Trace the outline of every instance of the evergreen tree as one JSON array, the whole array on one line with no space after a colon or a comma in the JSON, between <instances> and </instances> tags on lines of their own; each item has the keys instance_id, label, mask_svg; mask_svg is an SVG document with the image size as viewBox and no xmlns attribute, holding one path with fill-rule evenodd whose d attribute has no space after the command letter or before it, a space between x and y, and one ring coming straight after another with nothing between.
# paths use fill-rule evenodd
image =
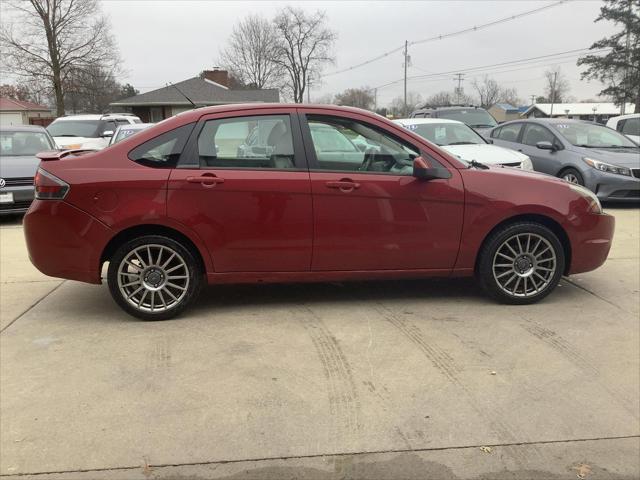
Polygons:
<instances>
[{"instance_id":1,"label":"evergreen tree","mask_svg":"<svg viewBox=\"0 0 640 480\"><path fill-rule=\"evenodd\" d=\"M583 79L596 79L607 86L599 94L609 96L618 104L629 102L635 103L635 113L640 113L640 0L605 0L600 13L595 21L608 20L622 27L616 34L598 41L591 46L590 50L611 49L605 55L589 54L578 60L578 65L584 65L588 67L582 75Z\"/></svg>"}]
</instances>

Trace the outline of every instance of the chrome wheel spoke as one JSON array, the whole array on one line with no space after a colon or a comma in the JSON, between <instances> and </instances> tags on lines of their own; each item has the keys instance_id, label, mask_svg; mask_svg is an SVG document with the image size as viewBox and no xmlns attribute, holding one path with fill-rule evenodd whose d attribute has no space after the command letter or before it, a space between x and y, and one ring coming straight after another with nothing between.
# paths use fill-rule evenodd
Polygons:
<instances>
[{"instance_id":1,"label":"chrome wheel spoke","mask_svg":"<svg viewBox=\"0 0 640 480\"><path fill-rule=\"evenodd\" d=\"M495 253L492 267L494 279L500 288L509 295L517 297L526 297L538 294L550 284L557 270L556 254L552 245L546 238L535 233L518 233L504 240Z\"/></svg>"},{"instance_id":2,"label":"chrome wheel spoke","mask_svg":"<svg viewBox=\"0 0 640 480\"><path fill-rule=\"evenodd\" d=\"M189 267L180 254L171 248L164 245L152 244L147 244L132 249L124 258L119 265L117 275L118 286L122 296L131 305L138 310L155 313L175 307L186 297L190 284Z\"/></svg>"}]
</instances>

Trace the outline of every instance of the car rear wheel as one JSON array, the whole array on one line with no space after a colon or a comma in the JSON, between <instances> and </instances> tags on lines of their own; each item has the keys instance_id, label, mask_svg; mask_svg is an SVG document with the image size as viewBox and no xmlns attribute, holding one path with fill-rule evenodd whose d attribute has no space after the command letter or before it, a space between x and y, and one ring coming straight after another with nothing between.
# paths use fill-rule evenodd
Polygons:
<instances>
[{"instance_id":1,"label":"car rear wheel","mask_svg":"<svg viewBox=\"0 0 640 480\"><path fill-rule=\"evenodd\" d=\"M108 270L108 285L114 300L128 313L144 320L163 320L171 318L183 311L199 292L202 284L202 273L193 253L178 242L170 238L156 235L149 235L130 240L119 247L111 259Z\"/></svg>"},{"instance_id":2,"label":"car rear wheel","mask_svg":"<svg viewBox=\"0 0 640 480\"><path fill-rule=\"evenodd\" d=\"M576 184L584 186L584 179L582 175L578 170L571 168L562 171L560 177L566 181Z\"/></svg>"},{"instance_id":3,"label":"car rear wheel","mask_svg":"<svg viewBox=\"0 0 640 480\"><path fill-rule=\"evenodd\" d=\"M515 304L529 304L539 301L547 295L557 286L565 267L565 257L563 248L558 238L549 228L535 222L518 222L504 227L493 233L484 246L480 254L478 269L478 274L481 285L489 295L504 303Z\"/></svg>"}]
</instances>

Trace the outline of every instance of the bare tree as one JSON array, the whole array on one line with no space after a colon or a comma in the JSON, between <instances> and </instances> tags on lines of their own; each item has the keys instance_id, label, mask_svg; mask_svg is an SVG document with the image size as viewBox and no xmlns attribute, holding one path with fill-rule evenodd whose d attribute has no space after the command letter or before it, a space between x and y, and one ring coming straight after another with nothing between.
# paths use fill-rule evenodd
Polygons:
<instances>
[{"instance_id":1,"label":"bare tree","mask_svg":"<svg viewBox=\"0 0 640 480\"><path fill-rule=\"evenodd\" d=\"M356 88L348 89L341 93L335 96L335 104L340 105L351 106L369 110L374 109L375 98L372 92L372 89L368 87L364 87L360 88Z\"/></svg>"},{"instance_id":2,"label":"bare tree","mask_svg":"<svg viewBox=\"0 0 640 480\"><path fill-rule=\"evenodd\" d=\"M250 15L236 25L233 30L227 46L220 54L220 63L236 77L242 84L260 89L265 88L278 88L281 84L282 74L281 67L274 61L278 54L278 34L274 25L264 18L256 15Z\"/></svg>"},{"instance_id":3,"label":"bare tree","mask_svg":"<svg viewBox=\"0 0 640 480\"><path fill-rule=\"evenodd\" d=\"M411 91L407 93L406 107L405 108L404 97L397 97L392 100L389 106L389 111L395 116L405 117L409 115L412 111L418 108L423 102L423 100L420 94L416 92Z\"/></svg>"},{"instance_id":4,"label":"bare tree","mask_svg":"<svg viewBox=\"0 0 640 480\"><path fill-rule=\"evenodd\" d=\"M484 108L488 108L499 102L501 94L501 89L497 81L486 76L479 83L477 79L475 79L471 82L479 97L480 101L480 106Z\"/></svg>"},{"instance_id":5,"label":"bare tree","mask_svg":"<svg viewBox=\"0 0 640 480\"><path fill-rule=\"evenodd\" d=\"M288 6L279 12L273 21L278 34L277 48L273 60L286 72L285 85L294 102L301 104L304 100L304 95L309 87L310 81L318 82L323 65L333 62L332 48L337 34L327 27L327 21L325 13L318 11L314 14L308 15L301 9Z\"/></svg>"},{"instance_id":6,"label":"bare tree","mask_svg":"<svg viewBox=\"0 0 640 480\"><path fill-rule=\"evenodd\" d=\"M326 93L326 94L316 98L312 101L312 103L321 104L333 104L335 101L335 97L334 95L330 93Z\"/></svg>"},{"instance_id":7,"label":"bare tree","mask_svg":"<svg viewBox=\"0 0 640 480\"><path fill-rule=\"evenodd\" d=\"M502 88L495 79L492 79L485 75L481 82L476 79L473 80L472 85L476 91L479 97L481 107L488 108L498 103L507 103L516 106L521 102L518 96L518 91L514 88Z\"/></svg>"},{"instance_id":8,"label":"bare tree","mask_svg":"<svg viewBox=\"0 0 640 480\"><path fill-rule=\"evenodd\" d=\"M444 91L432 95L426 99L426 105L435 107L440 106L446 106L455 103L454 101L455 95L450 92Z\"/></svg>"},{"instance_id":9,"label":"bare tree","mask_svg":"<svg viewBox=\"0 0 640 480\"><path fill-rule=\"evenodd\" d=\"M548 102L555 103L561 103L566 100L567 97L570 90L570 86L560 67L556 67L546 70L544 74L545 78L545 93Z\"/></svg>"},{"instance_id":10,"label":"bare tree","mask_svg":"<svg viewBox=\"0 0 640 480\"><path fill-rule=\"evenodd\" d=\"M98 67L113 73L118 61L117 51L109 31L108 21L100 12L99 3L95 0L14 0L3 7L9 9L12 18L3 25L0 31L0 45L2 49L4 63L19 77L47 82L54 97L57 115L63 115L65 111L65 85L69 84L71 76Z\"/></svg>"}]
</instances>

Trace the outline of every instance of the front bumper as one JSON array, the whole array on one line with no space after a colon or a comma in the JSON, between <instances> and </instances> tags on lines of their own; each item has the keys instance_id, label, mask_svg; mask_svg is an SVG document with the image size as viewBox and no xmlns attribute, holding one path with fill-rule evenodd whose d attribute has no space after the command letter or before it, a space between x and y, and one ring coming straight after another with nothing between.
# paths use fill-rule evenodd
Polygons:
<instances>
[{"instance_id":1,"label":"front bumper","mask_svg":"<svg viewBox=\"0 0 640 480\"><path fill-rule=\"evenodd\" d=\"M0 190L1 194L11 193L13 197L13 201L8 203L0 203L0 215L6 215L23 213L27 211L34 198L34 186L15 186L13 187L5 187Z\"/></svg>"},{"instance_id":2,"label":"front bumper","mask_svg":"<svg viewBox=\"0 0 640 480\"><path fill-rule=\"evenodd\" d=\"M571 245L572 249L571 262L568 274L574 274L586 272L594 270L601 266L606 260L611 247L615 226L615 218L607 214L589 214L583 218L580 225L576 227L571 238Z\"/></svg>"},{"instance_id":3,"label":"front bumper","mask_svg":"<svg viewBox=\"0 0 640 480\"><path fill-rule=\"evenodd\" d=\"M602 172L600 172L594 169L590 169L589 174L585 180L586 186L597 194L598 198L602 201L631 202L640 202L640 179L632 177Z\"/></svg>"},{"instance_id":4,"label":"front bumper","mask_svg":"<svg viewBox=\"0 0 640 480\"><path fill-rule=\"evenodd\" d=\"M97 284L101 283L100 272L100 257L111 235L111 229L87 213L63 201L43 200L34 200L23 220L25 237L30 259L36 268L46 275Z\"/></svg>"}]
</instances>

